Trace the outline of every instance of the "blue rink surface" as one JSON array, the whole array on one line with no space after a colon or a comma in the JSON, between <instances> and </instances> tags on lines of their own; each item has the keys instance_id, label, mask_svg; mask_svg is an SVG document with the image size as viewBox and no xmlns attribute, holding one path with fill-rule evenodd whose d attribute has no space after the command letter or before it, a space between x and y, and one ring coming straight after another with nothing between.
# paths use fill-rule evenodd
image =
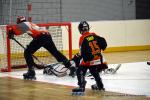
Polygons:
<instances>
[{"instance_id":1,"label":"blue rink surface","mask_svg":"<svg viewBox=\"0 0 150 100\"><path fill-rule=\"evenodd\" d=\"M119 69L116 74L111 75L109 74L101 75L106 91L116 92L129 94L136 95L144 95L150 97L150 65L147 65L147 62L135 62L133 63L122 63L121 67ZM75 77L73 78L67 75L68 76L62 77L58 77L51 75L43 75L43 70L36 70L36 76L37 80L35 81L39 81L43 82L59 84L71 86L77 86L77 78ZM23 79L23 78L22 74L26 72L27 71L14 71L16 72L12 72L0 73L0 77L4 77L7 76L16 78ZM90 88L91 86L91 85L95 84L95 83L94 79L89 78L91 77L86 77L87 83L86 88ZM119 64L109 64L109 68L114 68Z\"/></svg>"}]
</instances>

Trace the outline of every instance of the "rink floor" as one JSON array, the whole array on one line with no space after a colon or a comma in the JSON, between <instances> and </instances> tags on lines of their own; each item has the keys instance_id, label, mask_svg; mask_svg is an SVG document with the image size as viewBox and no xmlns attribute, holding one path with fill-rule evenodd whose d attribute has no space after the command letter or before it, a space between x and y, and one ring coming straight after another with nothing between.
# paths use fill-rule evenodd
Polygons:
<instances>
[{"instance_id":1,"label":"rink floor","mask_svg":"<svg viewBox=\"0 0 150 100\"><path fill-rule=\"evenodd\" d=\"M106 91L114 92L128 94L139 96L143 96L150 97L150 65L146 65L148 64L145 62L136 62L132 63L122 63L121 67L120 68L117 72L116 74L112 75L106 74L101 76L105 87ZM77 86L77 77L73 78L69 76L62 77L58 77L51 75L43 75L43 70L36 70L36 76L37 80L35 81L40 82L48 83L70 86L72 87ZM22 74L26 72L27 71L14 71L16 72L0 73L0 80L1 80L6 77L9 77L23 80ZM95 84L95 81L89 77L86 77L87 83L86 87L87 89L89 88L90 90L90 86L93 84ZM109 68L113 68L117 66L117 64L109 64ZM0 90L1 92L1 88Z\"/></svg>"}]
</instances>

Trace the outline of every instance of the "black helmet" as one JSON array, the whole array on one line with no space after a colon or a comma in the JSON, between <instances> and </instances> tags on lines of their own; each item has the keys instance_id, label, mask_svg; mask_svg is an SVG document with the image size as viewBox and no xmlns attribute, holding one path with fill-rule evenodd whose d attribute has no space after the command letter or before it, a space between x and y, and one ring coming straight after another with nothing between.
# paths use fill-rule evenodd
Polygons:
<instances>
[{"instance_id":1,"label":"black helmet","mask_svg":"<svg viewBox=\"0 0 150 100\"><path fill-rule=\"evenodd\" d=\"M17 16L17 24L22 23L20 22L25 22L26 21L26 17L24 16Z\"/></svg>"},{"instance_id":2,"label":"black helmet","mask_svg":"<svg viewBox=\"0 0 150 100\"><path fill-rule=\"evenodd\" d=\"M81 21L79 25L78 24L78 29L81 34L84 32L89 31L89 24L85 21Z\"/></svg>"}]
</instances>

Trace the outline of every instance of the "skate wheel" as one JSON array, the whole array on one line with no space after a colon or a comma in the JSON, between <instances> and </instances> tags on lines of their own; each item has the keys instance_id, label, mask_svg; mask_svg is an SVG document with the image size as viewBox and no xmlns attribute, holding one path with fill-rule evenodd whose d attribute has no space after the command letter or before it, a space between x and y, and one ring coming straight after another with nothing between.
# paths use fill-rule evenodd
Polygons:
<instances>
[{"instance_id":1,"label":"skate wheel","mask_svg":"<svg viewBox=\"0 0 150 100\"><path fill-rule=\"evenodd\" d=\"M36 80L36 77L27 77L23 76L23 79L26 80Z\"/></svg>"},{"instance_id":2,"label":"skate wheel","mask_svg":"<svg viewBox=\"0 0 150 100\"><path fill-rule=\"evenodd\" d=\"M99 90L96 88L92 88L92 90Z\"/></svg>"},{"instance_id":3,"label":"skate wheel","mask_svg":"<svg viewBox=\"0 0 150 100\"><path fill-rule=\"evenodd\" d=\"M85 95L84 92L72 92L72 96L84 96Z\"/></svg>"},{"instance_id":4,"label":"skate wheel","mask_svg":"<svg viewBox=\"0 0 150 100\"><path fill-rule=\"evenodd\" d=\"M31 77L27 80L36 80L36 77Z\"/></svg>"}]
</instances>

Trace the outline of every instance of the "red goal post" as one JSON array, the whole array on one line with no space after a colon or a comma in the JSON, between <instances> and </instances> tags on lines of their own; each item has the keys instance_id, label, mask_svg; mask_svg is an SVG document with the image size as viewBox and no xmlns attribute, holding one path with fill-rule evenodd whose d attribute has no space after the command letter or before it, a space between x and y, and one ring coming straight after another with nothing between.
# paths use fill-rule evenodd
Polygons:
<instances>
[{"instance_id":1,"label":"red goal post","mask_svg":"<svg viewBox=\"0 0 150 100\"><path fill-rule=\"evenodd\" d=\"M9 25L5 25L7 26L0 26L0 33L2 40L0 42L2 42L3 47L1 47L5 50L2 50L3 52L0 51L0 68L2 72L11 72L13 68L17 68L26 67L26 64L23 55L24 49L19 46L16 42L12 40L7 37L7 33L8 31ZM39 26L43 28L45 28L51 33L53 40L55 44L58 49L59 50L66 55L66 50L67 52L68 58L71 59L72 57L72 27L70 22L62 22L60 23L44 23L36 24ZM53 63L54 62L56 61L51 59L53 59L51 55L49 55L48 51L43 48L39 49L36 54L33 55L37 56L41 61L46 61L43 63L51 63L51 61L49 61L52 60ZM31 36L21 35L19 36L15 36L16 40L18 40L25 48L31 40ZM66 45L67 45L67 49L64 50L63 46ZM64 41L68 42L64 44ZM28 43L25 42L27 39Z\"/></svg>"}]
</instances>

